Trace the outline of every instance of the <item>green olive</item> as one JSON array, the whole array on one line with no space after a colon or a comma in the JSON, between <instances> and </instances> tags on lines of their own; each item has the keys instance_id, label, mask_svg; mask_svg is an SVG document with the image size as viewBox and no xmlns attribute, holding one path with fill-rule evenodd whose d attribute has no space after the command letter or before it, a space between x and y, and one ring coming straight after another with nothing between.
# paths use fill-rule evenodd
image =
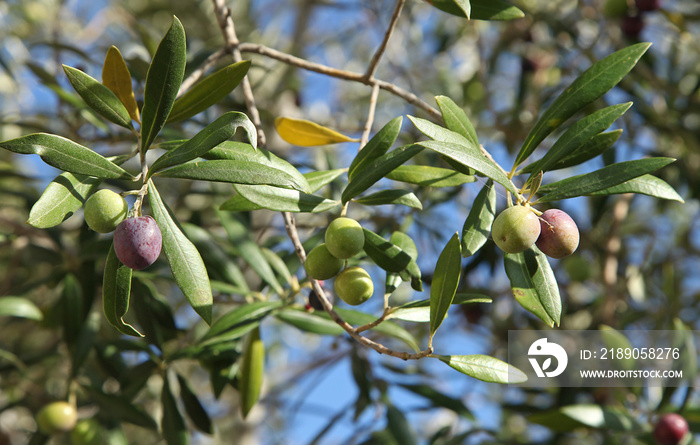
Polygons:
<instances>
[{"instance_id":1,"label":"green olive","mask_svg":"<svg viewBox=\"0 0 700 445\"><path fill-rule=\"evenodd\" d=\"M78 421L73 430L71 431L70 436L71 440L74 445L102 445L102 434L99 422L94 419L83 419Z\"/></svg>"},{"instance_id":2,"label":"green olive","mask_svg":"<svg viewBox=\"0 0 700 445\"><path fill-rule=\"evenodd\" d=\"M369 299L372 295L374 290L373 282L369 274L362 268L356 266L345 269L335 280L335 291L339 298L348 304L355 306L363 303Z\"/></svg>"},{"instance_id":3,"label":"green olive","mask_svg":"<svg viewBox=\"0 0 700 445\"><path fill-rule=\"evenodd\" d=\"M363 230L360 224L356 221L350 218L340 217L331 222L325 234L325 242L330 253L337 258L344 259L350 258L362 251L365 239Z\"/></svg>"},{"instance_id":4,"label":"green olive","mask_svg":"<svg viewBox=\"0 0 700 445\"><path fill-rule=\"evenodd\" d=\"M56 401L45 406L38 412L36 420L40 430L46 434L52 434L71 431L77 423L77 413L75 407L70 403L63 401Z\"/></svg>"},{"instance_id":5,"label":"green olive","mask_svg":"<svg viewBox=\"0 0 700 445\"><path fill-rule=\"evenodd\" d=\"M494 221L492 228L492 236L495 242L500 249L507 253L517 253L525 251L533 245L537 240L540 234L540 223L537 217L529 206L516 205L508 208L499 214Z\"/></svg>"},{"instance_id":6,"label":"green olive","mask_svg":"<svg viewBox=\"0 0 700 445\"><path fill-rule=\"evenodd\" d=\"M318 280L323 280L331 278L337 275L344 265L344 261L333 256L329 251L326 244L322 243L311 250L308 254L304 265L308 276Z\"/></svg>"},{"instance_id":7,"label":"green olive","mask_svg":"<svg viewBox=\"0 0 700 445\"><path fill-rule=\"evenodd\" d=\"M91 229L100 233L108 233L114 231L119 224L125 219L128 211L128 204L119 194L107 189L102 189L90 196L85 204L84 213L84 217L86 222Z\"/></svg>"}]
</instances>

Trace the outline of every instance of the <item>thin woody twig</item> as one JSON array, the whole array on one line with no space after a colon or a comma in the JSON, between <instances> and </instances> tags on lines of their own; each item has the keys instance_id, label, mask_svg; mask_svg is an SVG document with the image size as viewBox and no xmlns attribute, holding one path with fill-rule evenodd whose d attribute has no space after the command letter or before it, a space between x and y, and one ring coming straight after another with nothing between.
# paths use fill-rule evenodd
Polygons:
<instances>
[{"instance_id":1,"label":"thin woody twig","mask_svg":"<svg viewBox=\"0 0 700 445\"><path fill-rule=\"evenodd\" d=\"M383 40L373 57L365 74L366 79L370 80L373 79L375 73L380 60L384 53L395 28L406 0L398 0L393 14L388 28L385 33Z\"/></svg>"},{"instance_id":2,"label":"thin woody twig","mask_svg":"<svg viewBox=\"0 0 700 445\"><path fill-rule=\"evenodd\" d=\"M182 83L178 93L178 97L191 88L197 81L201 79L205 72L215 65L218 61L230 54L228 50L224 49L220 49L205 59L201 66L191 73Z\"/></svg>"},{"instance_id":3,"label":"thin woody twig","mask_svg":"<svg viewBox=\"0 0 700 445\"><path fill-rule=\"evenodd\" d=\"M368 142L374 120L377 103L379 88L378 84L375 83L372 89L370 100L368 115L360 142L360 149L365 146Z\"/></svg>"}]
</instances>

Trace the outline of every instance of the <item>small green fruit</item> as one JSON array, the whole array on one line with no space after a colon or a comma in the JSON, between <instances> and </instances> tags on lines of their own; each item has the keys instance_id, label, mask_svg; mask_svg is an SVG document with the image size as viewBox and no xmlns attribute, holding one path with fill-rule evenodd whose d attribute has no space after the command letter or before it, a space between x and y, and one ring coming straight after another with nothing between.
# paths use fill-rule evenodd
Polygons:
<instances>
[{"instance_id":1,"label":"small green fruit","mask_svg":"<svg viewBox=\"0 0 700 445\"><path fill-rule=\"evenodd\" d=\"M345 269L335 280L335 291L339 298L348 304L355 306L363 303L369 299L372 295L374 290L373 282L369 274L362 268L356 266Z\"/></svg>"},{"instance_id":2,"label":"small green fruit","mask_svg":"<svg viewBox=\"0 0 700 445\"><path fill-rule=\"evenodd\" d=\"M322 243L310 251L307 256L305 263L306 274L310 277L319 280L325 280L333 277L337 275L344 265L344 261L333 256L329 251L326 244Z\"/></svg>"},{"instance_id":3,"label":"small green fruit","mask_svg":"<svg viewBox=\"0 0 700 445\"><path fill-rule=\"evenodd\" d=\"M124 220L128 211L128 204L119 194L107 189L102 189L92 195L85 204L84 213L84 217L86 222L91 229L100 233L108 233L114 231L120 222Z\"/></svg>"},{"instance_id":4,"label":"small green fruit","mask_svg":"<svg viewBox=\"0 0 700 445\"><path fill-rule=\"evenodd\" d=\"M537 217L529 206L516 205L508 208L499 214L494 221L492 228L492 236L495 242L500 249L507 253L517 253L525 251L535 243L540 234L540 223Z\"/></svg>"},{"instance_id":5,"label":"small green fruit","mask_svg":"<svg viewBox=\"0 0 700 445\"><path fill-rule=\"evenodd\" d=\"M340 217L331 222L325 234L325 241L329 252L337 258L344 259L350 258L362 251L365 239L363 230L360 224L356 221L352 219L344 217Z\"/></svg>"},{"instance_id":6,"label":"small green fruit","mask_svg":"<svg viewBox=\"0 0 700 445\"><path fill-rule=\"evenodd\" d=\"M70 435L71 440L74 445L102 445L102 434L99 422L93 419L84 419L79 421L71 432Z\"/></svg>"},{"instance_id":7,"label":"small green fruit","mask_svg":"<svg viewBox=\"0 0 700 445\"><path fill-rule=\"evenodd\" d=\"M57 401L49 404L45 406L38 412L36 420L40 430L44 433L49 435L58 433L71 431L77 423L77 413L75 407L70 403L63 401Z\"/></svg>"}]
</instances>

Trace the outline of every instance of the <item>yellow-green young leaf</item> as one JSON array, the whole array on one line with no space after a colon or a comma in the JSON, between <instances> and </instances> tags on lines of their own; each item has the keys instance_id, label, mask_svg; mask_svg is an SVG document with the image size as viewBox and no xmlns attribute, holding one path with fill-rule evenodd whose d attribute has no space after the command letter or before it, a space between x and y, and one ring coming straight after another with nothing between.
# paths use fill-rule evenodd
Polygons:
<instances>
[{"instance_id":1,"label":"yellow-green young leaf","mask_svg":"<svg viewBox=\"0 0 700 445\"><path fill-rule=\"evenodd\" d=\"M358 139L351 138L328 128L307 120L303 120L281 117L275 118L275 126L278 133L285 141L291 144L299 146L317 146L345 142L357 142Z\"/></svg>"},{"instance_id":2,"label":"yellow-green young leaf","mask_svg":"<svg viewBox=\"0 0 700 445\"><path fill-rule=\"evenodd\" d=\"M140 122L140 118L138 106L134 95L131 76L127 66L119 50L115 46L111 46L107 53L103 67L102 74L102 83L116 95L127 110L131 118L136 122Z\"/></svg>"},{"instance_id":3,"label":"yellow-green young leaf","mask_svg":"<svg viewBox=\"0 0 700 445\"><path fill-rule=\"evenodd\" d=\"M264 344L260 337L260 330L257 326L249 335L245 348L241 366L239 373L239 386L240 404L243 418L245 418L259 399L264 376L265 356L265 351Z\"/></svg>"},{"instance_id":4,"label":"yellow-green young leaf","mask_svg":"<svg viewBox=\"0 0 700 445\"><path fill-rule=\"evenodd\" d=\"M25 318L39 321L43 319L43 315L40 309L31 301L23 297L5 296L0 299L0 316L9 316Z\"/></svg>"}]
</instances>

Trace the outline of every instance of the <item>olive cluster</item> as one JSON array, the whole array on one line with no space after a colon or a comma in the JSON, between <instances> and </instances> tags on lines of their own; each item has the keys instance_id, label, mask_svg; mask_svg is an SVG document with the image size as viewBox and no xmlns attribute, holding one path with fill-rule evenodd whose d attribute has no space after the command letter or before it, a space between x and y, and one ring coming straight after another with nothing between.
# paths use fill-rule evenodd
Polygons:
<instances>
[{"instance_id":1,"label":"olive cluster","mask_svg":"<svg viewBox=\"0 0 700 445\"><path fill-rule=\"evenodd\" d=\"M114 231L114 249L117 257L121 263L132 269L139 270L143 269L154 263L160 254L162 243L162 234L155 220L150 216L140 216L127 218L129 208L127 203L122 196L108 189L102 189L90 196L85 204L84 215L85 220L90 228L100 233L108 233Z\"/></svg>"},{"instance_id":2,"label":"olive cluster","mask_svg":"<svg viewBox=\"0 0 700 445\"><path fill-rule=\"evenodd\" d=\"M529 205L516 205L506 209L497 216L492 227L492 237L500 249L507 253L520 253L535 245L545 254L550 257L559 259L572 254L577 249L579 242L579 232L576 224L568 214L558 209L549 209L538 217Z\"/></svg>"},{"instance_id":3,"label":"olive cluster","mask_svg":"<svg viewBox=\"0 0 700 445\"><path fill-rule=\"evenodd\" d=\"M41 408L37 415L36 420L40 431L47 435L51 435L65 433L70 433L71 442L75 445L98 445L102 444L102 436L99 424L95 419L86 419L78 420L78 415L75 406L65 401L57 401L48 404Z\"/></svg>"},{"instance_id":4,"label":"olive cluster","mask_svg":"<svg viewBox=\"0 0 700 445\"><path fill-rule=\"evenodd\" d=\"M374 292L373 282L367 271L358 266L346 267L346 260L360 253L363 249L365 239L363 229L357 221L346 217L340 217L331 222L325 233L325 242L312 249L308 254L304 265L308 277L318 280L325 280L335 277L334 289L339 298L351 305L358 305L368 300Z\"/></svg>"}]
</instances>

